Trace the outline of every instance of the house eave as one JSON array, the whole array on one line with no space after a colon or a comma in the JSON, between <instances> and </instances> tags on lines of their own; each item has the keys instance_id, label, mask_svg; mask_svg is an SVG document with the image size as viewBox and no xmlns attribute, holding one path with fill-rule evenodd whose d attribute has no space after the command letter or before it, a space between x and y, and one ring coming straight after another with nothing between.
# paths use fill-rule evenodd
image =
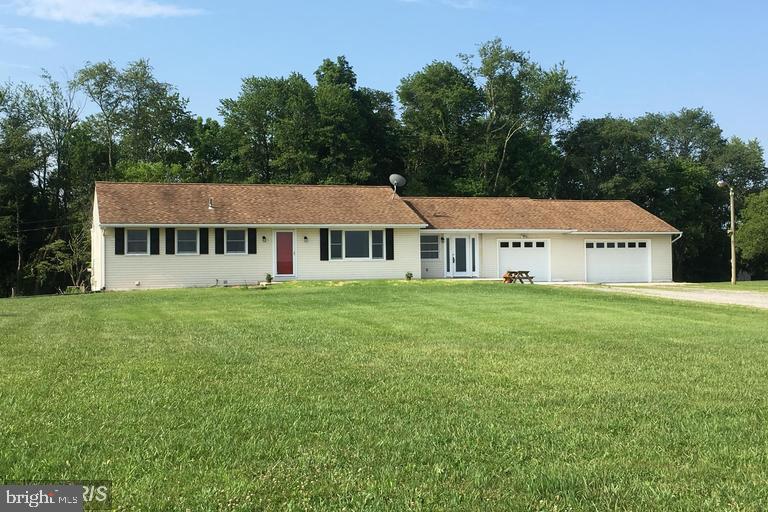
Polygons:
<instances>
[{"instance_id":1,"label":"house eave","mask_svg":"<svg viewBox=\"0 0 768 512\"><path fill-rule=\"evenodd\" d=\"M215 228L219 227L223 228L244 227L286 229L309 228L327 228L331 227L348 228L359 228L363 227L384 228L426 228L427 224L373 224L369 223L349 224L320 223L314 224L280 224L272 223L268 224L244 223L228 223L224 224L220 223L119 223L111 222L101 224L102 227L188 227L210 227Z\"/></svg>"}]
</instances>

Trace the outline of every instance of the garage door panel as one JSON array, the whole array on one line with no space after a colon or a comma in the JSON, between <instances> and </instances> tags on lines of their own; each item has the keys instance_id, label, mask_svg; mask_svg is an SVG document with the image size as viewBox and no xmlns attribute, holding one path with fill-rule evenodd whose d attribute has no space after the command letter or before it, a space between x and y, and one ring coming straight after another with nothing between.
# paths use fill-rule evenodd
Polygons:
<instances>
[{"instance_id":1,"label":"garage door panel","mask_svg":"<svg viewBox=\"0 0 768 512\"><path fill-rule=\"evenodd\" d=\"M498 256L498 261L499 277L502 277L504 273L510 270L528 270L536 281L549 281L549 240L503 240L499 241Z\"/></svg>"},{"instance_id":2,"label":"garage door panel","mask_svg":"<svg viewBox=\"0 0 768 512\"><path fill-rule=\"evenodd\" d=\"M586 278L588 282L650 282L650 244L646 241L622 240L597 240L586 242L586 260L587 274Z\"/></svg>"}]
</instances>

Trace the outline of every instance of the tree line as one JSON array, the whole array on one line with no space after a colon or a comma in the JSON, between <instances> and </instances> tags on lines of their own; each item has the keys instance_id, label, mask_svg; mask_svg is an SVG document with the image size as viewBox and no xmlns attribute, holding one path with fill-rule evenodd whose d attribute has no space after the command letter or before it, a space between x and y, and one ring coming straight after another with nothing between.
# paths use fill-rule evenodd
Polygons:
<instances>
[{"instance_id":1,"label":"tree line","mask_svg":"<svg viewBox=\"0 0 768 512\"><path fill-rule=\"evenodd\" d=\"M728 276L727 194L715 185L719 178L733 184L741 217L739 229L740 267L760 277L768 273L768 177L762 149L756 140L726 139L712 115L701 108L684 108L674 113L651 113L632 119L611 116L573 121L571 113L580 96L575 78L562 63L548 69L496 39L480 45L473 54L461 54L455 61L434 61L402 79L395 93L360 86L351 64L343 57L323 60L311 81L297 72L285 77L245 77L238 97L220 100L220 120L195 116L175 86L158 79L147 60L138 60L120 68L111 62L88 63L69 80L58 80L44 71L39 84L8 83L0 87L0 294L43 293L87 284L90 218L95 180L132 181L258 183L385 184L390 173L404 173L410 180L405 195L529 196L539 198L630 199L684 231L684 237L674 245L676 280L715 280Z\"/></svg>"}]
</instances>

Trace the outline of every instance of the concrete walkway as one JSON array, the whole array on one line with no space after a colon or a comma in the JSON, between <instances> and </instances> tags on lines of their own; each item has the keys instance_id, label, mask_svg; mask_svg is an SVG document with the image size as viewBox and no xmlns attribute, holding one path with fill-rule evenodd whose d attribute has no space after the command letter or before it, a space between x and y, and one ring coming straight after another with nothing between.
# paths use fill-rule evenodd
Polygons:
<instances>
[{"instance_id":1,"label":"concrete walkway","mask_svg":"<svg viewBox=\"0 0 768 512\"><path fill-rule=\"evenodd\" d=\"M747 306L768 309L768 293L745 291L733 291L709 289L695 289L669 286L670 289L646 287L634 287L623 285L625 286L591 286L590 288L606 291L665 298L717 304Z\"/></svg>"}]
</instances>

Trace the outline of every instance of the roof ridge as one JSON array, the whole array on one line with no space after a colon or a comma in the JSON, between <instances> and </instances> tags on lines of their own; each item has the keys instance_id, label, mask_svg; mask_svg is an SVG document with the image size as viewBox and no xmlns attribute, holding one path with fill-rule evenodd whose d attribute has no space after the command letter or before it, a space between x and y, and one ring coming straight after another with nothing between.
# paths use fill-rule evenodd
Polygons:
<instances>
[{"instance_id":1,"label":"roof ridge","mask_svg":"<svg viewBox=\"0 0 768 512\"><path fill-rule=\"evenodd\" d=\"M532 198L525 196L402 196L403 200L414 199L502 199L525 200L531 200Z\"/></svg>"},{"instance_id":2,"label":"roof ridge","mask_svg":"<svg viewBox=\"0 0 768 512\"><path fill-rule=\"evenodd\" d=\"M340 188L379 188L392 190L392 187L387 185L367 185L345 184L310 184L270 183L217 183L195 182L172 183L158 182L138 182L116 181L95 181L96 184L136 185L167 186L187 186L191 185L200 186L220 186L253 187L308 187L329 188L333 187Z\"/></svg>"}]
</instances>

